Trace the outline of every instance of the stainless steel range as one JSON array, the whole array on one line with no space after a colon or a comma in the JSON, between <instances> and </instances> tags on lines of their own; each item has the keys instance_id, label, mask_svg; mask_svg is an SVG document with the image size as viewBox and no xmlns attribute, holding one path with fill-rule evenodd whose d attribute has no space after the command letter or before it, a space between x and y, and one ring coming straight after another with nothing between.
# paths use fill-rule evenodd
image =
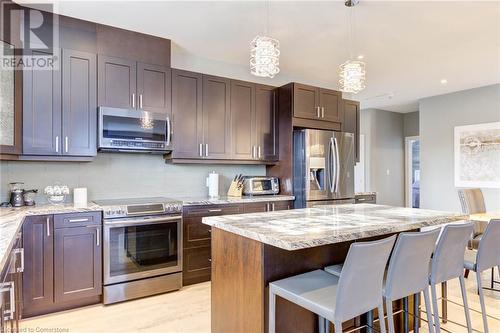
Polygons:
<instances>
[{"instance_id":1,"label":"stainless steel range","mask_svg":"<svg viewBox=\"0 0 500 333\"><path fill-rule=\"evenodd\" d=\"M104 252L104 304L108 304L141 297L180 289L182 285L182 202L159 197L153 198L104 200L94 201L103 208L104 224L103 238Z\"/></svg>"}]
</instances>

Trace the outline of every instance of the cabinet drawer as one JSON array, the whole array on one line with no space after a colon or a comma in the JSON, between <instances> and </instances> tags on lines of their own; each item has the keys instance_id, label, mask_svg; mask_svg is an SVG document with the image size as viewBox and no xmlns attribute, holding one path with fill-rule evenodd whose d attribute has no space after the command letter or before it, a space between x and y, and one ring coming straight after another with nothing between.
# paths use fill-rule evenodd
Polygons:
<instances>
[{"instance_id":1,"label":"cabinet drawer","mask_svg":"<svg viewBox=\"0 0 500 333\"><path fill-rule=\"evenodd\" d=\"M189 249L186 249L182 252L184 253L183 264L183 285L186 285L205 281L209 281L211 276L211 247L201 247Z\"/></svg>"},{"instance_id":2,"label":"cabinet drawer","mask_svg":"<svg viewBox=\"0 0 500 333\"><path fill-rule=\"evenodd\" d=\"M268 206L269 202L258 202L256 203L252 203L244 204L244 213L250 213L267 212L268 210Z\"/></svg>"},{"instance_id":3,"label":"cabinet drawer","mask_svg":"<svg viewBox=\"0 0 500 333\"><path fill-rule=\"evenodd\" d=\"M75 227L91 225L101 225L101 218L102 212L86 212L84 213L78 213L58 214L54 215L54 225L56 229L60 228L71 227Z\"/></svg>"},{"instance_id":4,"label":"cabinet drawer","mask_svg":"<svg viewBox=\"0 0 500 333\"><path fill-rule=\"evenodd\" d=\"M356 196L355 199L355 203L370 203L375 204L376 202L376 196L374 195L363 195L361 196Z\"/></svg>"},{"instance_id":5,"label":"cabinet drawer","mask_svg":"<svg viewBox=\"0 0 500 333\"><path fill-rule=\"evenodd\" d=\"M185 217L202 217L224 215L237 214L242 212L241 206L237 205L209 205L205 206L196 206L192 207L184 208L183 215Z\"/></svg>"},{"instance_id":6,"label":"cabinet drawer","mask_svg":"<svg viewBox=\"0 0 500 333\"><path fill-rule=\"evenodd\" d=\"M272 206L274 209L274 211L283 210L288 210L292 208L293 207L293 203L290 201L275 201L277 202L273 202L274 206Z\"/></svg>"},{"instance_id":7,"label":"cabinet drawer","mask_svg":"<svg viewBox=\"0 0 500 333\"><path fill-rule=\"evenodd\" d=\"M183 218L183 247L188 248L204 246L210 246L211 234L211 227L202 223L201 217L194 217L189 218Z\"/></svg>"}]
</instances>

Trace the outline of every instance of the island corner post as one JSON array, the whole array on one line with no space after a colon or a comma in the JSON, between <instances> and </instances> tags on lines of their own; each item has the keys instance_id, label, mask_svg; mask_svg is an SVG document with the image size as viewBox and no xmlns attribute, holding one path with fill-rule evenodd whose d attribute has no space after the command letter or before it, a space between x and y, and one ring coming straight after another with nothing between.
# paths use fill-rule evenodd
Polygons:
<instances>
[{"instance_id":1,"label":"island corner post","mask_svg":"<svg viewBox=\"0 0 500 333\"><path fill-rule=\"evenodd\" d=\"M215 333L237 332L254 333L261 333L268 332L268 284L273 281L343 262L346 257L351 241L294 250L286 250L214 227L212 227L212 271L211 294L211 331ZM303 332L317 332L318 323L316 315L303 308L277 296L276 305L276 333ZM366 322L364 317L359 317L343 323L344 329L351 329L362 326ZM402 316L396 316L395 321L396 331L403 332L403 324ZM392 234L362 239L355 241L366 241L384 238ZM409 312L413 315L413 297L409 298ZM395 312L402 307L402 301L397 301L395 305ZM413 316L409 315L409 327L413 328ZM375 310L375 318L379 317ZM331 326L329 332L334 332ZM377 323L374 328L379 328Z\"/></svg>"}]
</instances>

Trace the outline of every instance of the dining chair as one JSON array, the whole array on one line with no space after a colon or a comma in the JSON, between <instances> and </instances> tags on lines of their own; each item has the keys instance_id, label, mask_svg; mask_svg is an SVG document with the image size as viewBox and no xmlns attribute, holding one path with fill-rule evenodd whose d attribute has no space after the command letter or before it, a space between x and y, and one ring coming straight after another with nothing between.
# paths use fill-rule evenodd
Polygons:
<instances>
[{"instance_id":1,"label":"dining chair","mask_svg":"<svg viewBox=\"0 0 500 333\"><path fill-rule=\"evenodd\" d=\"M379 313L384 313L382 292L384 271L396 238L395 234L393 236L377 241L353 243L350 246L341 275L337 277L320 269L269 283L269 333L275 333L275 314L276 296L279 296L316 314L319 318L319 333L328 332L329 322L333 322L335 333L342 333L342 322L361 315L378 307ZM386 333L385 321L381 319L380 324L382 333Z\"/></svg>"}]
</instances>

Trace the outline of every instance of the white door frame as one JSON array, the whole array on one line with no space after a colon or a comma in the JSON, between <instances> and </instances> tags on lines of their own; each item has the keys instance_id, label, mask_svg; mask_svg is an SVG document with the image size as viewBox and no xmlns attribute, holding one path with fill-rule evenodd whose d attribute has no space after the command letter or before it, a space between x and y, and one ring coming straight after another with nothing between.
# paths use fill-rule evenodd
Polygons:
<instances>
[{"instance_id":1,"label":"white door frame","mask_svg":"<svg viewBox=\"0 0 500 333\"><path fill-rule=\"evenodd\" d=\"M411 145L412 141L419 140L419 136L410 136L405 138L405 207L412 207L412 185L411 181L412 177L412 154Z\"/></svg>"}]
</instances>

